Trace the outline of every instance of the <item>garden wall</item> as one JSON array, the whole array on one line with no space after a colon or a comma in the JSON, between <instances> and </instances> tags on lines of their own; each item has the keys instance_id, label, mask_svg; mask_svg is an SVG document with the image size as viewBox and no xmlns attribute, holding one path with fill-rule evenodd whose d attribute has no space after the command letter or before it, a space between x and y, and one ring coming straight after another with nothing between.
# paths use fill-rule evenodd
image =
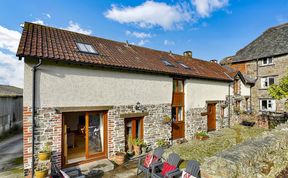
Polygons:
<instances>
[{"instance_id":1,"label":"garden wall","mask_svg":"<svg viewBox=\"0 0 288 178\"><path fill-rule=\"evenodd\" d=\"M201 168L201 177L204 178L242 178L247 177L251 178L272 177L276 177L288 164L288 123L280 125L275 129L269 132L265 132L262 136L246 141L214 156L206 159Z\"/></svg>"}]
</instances>

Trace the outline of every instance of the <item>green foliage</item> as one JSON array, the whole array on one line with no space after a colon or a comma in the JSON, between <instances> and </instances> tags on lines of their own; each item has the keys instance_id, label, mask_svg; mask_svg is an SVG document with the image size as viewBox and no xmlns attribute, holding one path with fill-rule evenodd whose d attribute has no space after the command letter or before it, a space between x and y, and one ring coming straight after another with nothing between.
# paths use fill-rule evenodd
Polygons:
<instances>
[{"instance_id":1,"label":"green foliage","mask_svg":"<svg viewBox=\"0 0 288 178\"><path fill-rule=\"evenodd\" d=\"M39 163L36 167L36 171L47 171L48 170L48 166L44 163Z\"/></svg>"},{"instance_id":2,"label":"green foliage","mask_svg":"<svg viewBox=\"0 0 288 178\"><path fill-rule=\"evenodd\" d=\"M134 141L131 134L129 134L128 137L128 143L129 145L133 145L133 141Z\"/></svg>"},{"instance_id":3,"label":"green foliage","mask_svg":"<svg viewBox=\"0 0 288 178\"><path fill-rule=\"evenodd\" d=\"M204 131L199 131L201 132L197 132L196 131L195 136L202 136L203 137L208 136L208 133Z\"/></svg>"},{"instance_id":4,"label":"green foliage","mask_svg":"<svg viewBox=\"0 0 288 178\"><path fill-rule=\"evenodd\" d=\"M47 142L47 144L46 142L42 148L41 152L51 153L52 149L51 147L52 143L51 142Z\"/></svg>"},{"instance_id":5,"label":"green foliage","mask_svg":"<svg viewBox=\"0 0 288 178\"><path fill-rule=\"evenodd\" d=\"M275 99L286 99L285 105L287 109L288 107L288 74L281 79L280 80L278 85L276 84L271 85L268 89L268 91L271 97Z\"/></svg>"},{"instance_id":6,"label":"green foliage","mask_svg":"<svg viewBox=\"0 0 288 178\"><path fill-rule=\"evenodd\" d=\"M166 143L165 139L159 139L159 141L158 139L156 143L158 147L162 147L167 145L167 141Z\"/></svg>"},{"instance_id":7,"label":"green foliage","mask_svg":"<svg viewBox=\"0 0 288 178\"><path fill-rule=\"evenodd\" d=\"M133 140L133 145L138 146L139 146L143 145L144 141L142 139L136 138L134 139Z\"/></svg>"}]
</instances>

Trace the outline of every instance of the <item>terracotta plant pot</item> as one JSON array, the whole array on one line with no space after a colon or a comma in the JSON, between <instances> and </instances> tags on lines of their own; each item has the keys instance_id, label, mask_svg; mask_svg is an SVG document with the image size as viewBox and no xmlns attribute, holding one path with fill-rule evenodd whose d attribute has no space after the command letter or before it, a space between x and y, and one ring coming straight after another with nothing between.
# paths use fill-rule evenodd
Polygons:
<instances>
[{"instance_id":1,"label":"terracotta plant pot","mask_svg":"<svg viewBox=\"0 0 288 178\"><path fill-rule=\"evenodd\" d=\"M126 155L126 153L122 152L117 152L115 156L115 160L114 160L116 164L120 165L124 164Z\"/></svg>"},{"instance_id":2,"label":"terracotta plant pot","mask_svg":"<svg viewBox=\"0 0 288 178\"><path fill-rule=\"evenodd\" d=\"M45 161L43 160L49 160L50 158L50 153L46 152L39 152L38 155L39 160Z\"/></svg>"},{"instance_id":3,"label":"terracotta plant pot","mask_svg":"<svg viewBox=\"0 0 288 178\"><path fill-rule=\"evenodd\" d=\"M206 140L210 137L208 136L203 136L197 135L194 137L198 140Z\"/></svg>"},{"instance_id":4,"label":"terracotta plant pot","mask_svg":"<svg viewBox=\"0 0 288 178\"><path fill-rule=\"evenodd\" d=\"M45 178L48 174L48 170L42 170L40 171L35 171L35 177L38 178Z\"/></svg>"},{"instance_id":5,"label":"terracotta plant pot","mask_svg":"<svg viewBox=\"0 0 288 178\"><path fill-rule=\"evenodd\" d=\"M137 156L141 154L141 147L136 145L132 146L134 147L135 156Z\"/></svg>"}]
</instances>

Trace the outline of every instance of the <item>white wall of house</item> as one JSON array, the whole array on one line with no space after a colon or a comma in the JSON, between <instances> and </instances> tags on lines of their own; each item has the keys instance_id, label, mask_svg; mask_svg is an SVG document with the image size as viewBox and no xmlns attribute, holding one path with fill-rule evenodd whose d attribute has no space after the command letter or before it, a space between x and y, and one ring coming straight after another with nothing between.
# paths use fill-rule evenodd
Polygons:
<instances>
[{"instance_id":1,"label":"white wall of house","mask_svg":"<svg viewBox=\"0 0 288 178\"><path fill-rule=\"evenodd\" d=\"M97 70L92 68L76 67L65 65L50 65L44 64L39 67L36 78L37 82L36 89L37 93L36 98L36 103L37 107L51 107L86 106L96 106L119 105L135 105L138 101L142 104L156 104L171 103L172 99L172 78L167 76L163 76L144 74L128 73L124 72ZM31 106L32 96L32 73L31 69L34 64L30 64L26 62L24 69L24 106Z\"/></svg>"},{"instance_id":2,"label":"white wall of house","mask_svg":"<svg viewBox=\"0 0 288 178\"><path fill-rule=\"evenodd\" d=\"M185 110L187 110L190 108L201 108L206 106L206 101L217 100L225 100L227 95L228 95L229 82L225 82L208 80L192 79L187 79L189 80L185 80Z\"/></svg>"},{"instance_id":3,"label":"white wall of house","mask_svg":"<svg viewBox=\"0 0 288 178\"><path fill-rule=\"evenodd\" d=\"M241 95L244 96L250 96L250 85L245 84L247 85L245 85L242 81L241 79L241 87L240 85L241 91Z\"/></svg>"}]
</instances>

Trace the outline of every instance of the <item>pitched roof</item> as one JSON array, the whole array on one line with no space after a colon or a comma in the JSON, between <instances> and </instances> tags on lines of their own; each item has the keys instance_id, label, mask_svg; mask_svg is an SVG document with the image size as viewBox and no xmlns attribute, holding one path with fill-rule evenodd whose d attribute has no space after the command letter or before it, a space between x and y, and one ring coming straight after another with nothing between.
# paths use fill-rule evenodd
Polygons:
<instances>
[{"instance_id":1,"label":"pitched roof","mask_svg":"<svg viewBox=\"0 0 288 178\"><path fill-rule=\"evenodd\" d=\"M234 79L238 74L241 79L243 83L247 84L254 85L256 81L257 80L245 74L242 74L241 71L237 70L226 65L222 66L228 71L227 73L230 77Z\"/></svg>"},{"instance_id":2,"label":"pitched roof","mask_svg":"<svg viewBox=\"0 0 288 178\"><path fill-rule=\"evenodd\" d=\"M23 89L12 86L6 85L0 85L0 97L11 97L22 96L23 94Z\"/></svg>"},{"instance_id":3,"label":"pitched roof","mask_svg":"<svg viewBox=\"0 0 288 178\"><path fill-rule=\"evenodd\" d=\"M189 59L186 57L166 52L137 46L96 37L46 26L26 22L23 30L22 35L16 56L23 57L31 57L42 58L45 60L49 60L71 62L94 65L102 67L117 68L128 70L133 70L146 72L159 73L171 75L177 75L189 77L202 78L217 80L230 81L229 77L223 72L223 68L218 64L193 58ZM79 51L75 42L90 44L96 49L99 54L88 54ZM166 66L160 59L165 59L174 65L174 67ZM188 66L190 69L183 68L178 62L181 62Z\"/></svg>"},{"instance_id":4,"label":"pitched roof","mask_svg":"<svg viewBox=\"0 0 288 178\"><path fill-rule=\"evenodd\" d=\"M258 59L268 57L280 55L288 53L288 23L283 24L278 26L272 27L267 30L260 36L242 49L237 52L232 62L233 63L252 60L254 59Z\"/></svg>"}]
</instances>

